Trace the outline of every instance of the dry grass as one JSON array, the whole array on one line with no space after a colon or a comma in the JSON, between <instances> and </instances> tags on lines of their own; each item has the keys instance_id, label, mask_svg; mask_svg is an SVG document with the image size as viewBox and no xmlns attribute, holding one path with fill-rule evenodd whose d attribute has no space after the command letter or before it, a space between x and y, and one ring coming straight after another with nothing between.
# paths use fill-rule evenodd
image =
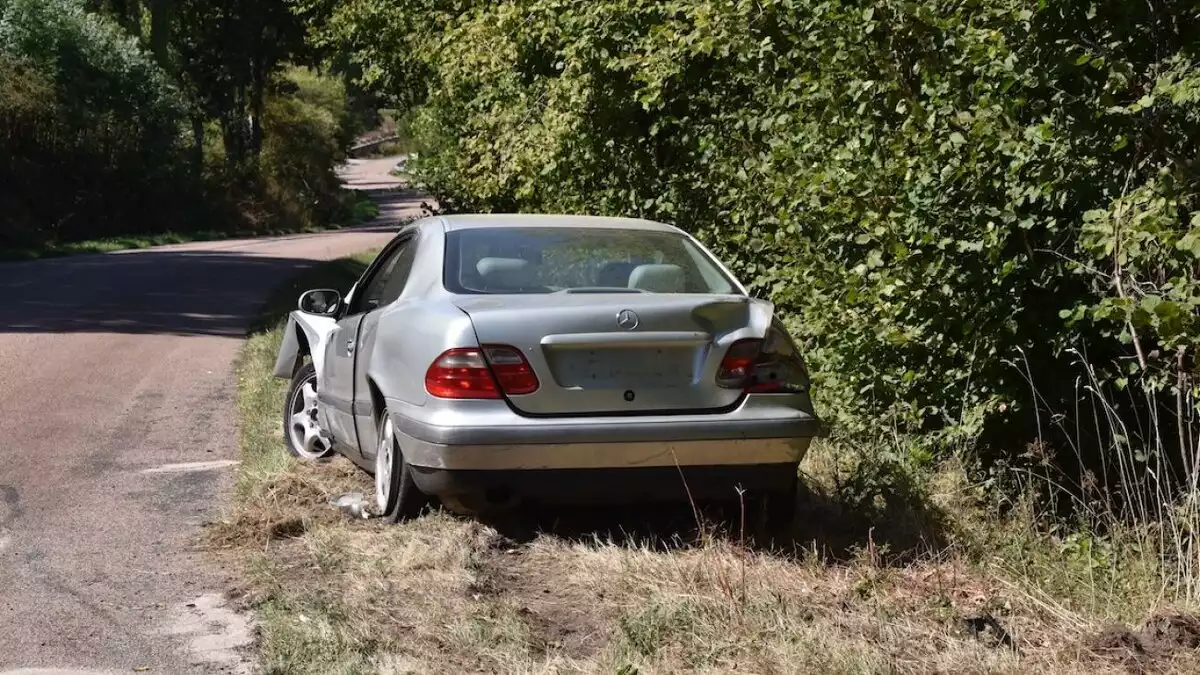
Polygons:
<instances>
[{"instance_id":1,"label":"dry grass","mask_svg":"<svg viewBox=\"0 0 1200 675\"><path fill-rule=\"evenodd\" d=\"M436 512L398 527L349 518L329 505L330 498L347 491L371 492L370 480L343 460L313 466L286 458L277 421L284 385L267 377L279 335L267 330L251 337L241 363L239 399L245 457L237 499L226 519L208 529L208 542L245 569L245 600L262 615L262 666L269 673L661 673L676 672L837 673L1200 672L1200 625L1189 613L1168 611L1152 581L1116 585L1117 574L1142 574L1112 549L1100 570L1092 548L1081 560L1076 540L1034 533L1019 514L997 523L974 501L977 491L950 467L918 486L896 476L874 481L862 478L874 464L822 446L805 465L811 474L794 546L784 551L761 550L741 540L729 519L698 528L687 509L561 510L487 523Z\"/></svg>"},{"instance_id":2,"label":"dry grass","mask_svg":"<svg viewBox=\"0 0 1200 675\"><path fill-rule=\"evenodd\" d=\"M1128 672L1131 666L1191 673L1200 663L1187 648L1189 632L1157 642L1068 609L1001 569L948 553L894 567L868 555L838 564L749 550L723 538L672 546L542 533L522 544L508 539L494 526L435 512L413 523L392 527L339 515L315 497L304 509L306 530L281 538L271 525L286 513L239 521L254 604L262 608L265 630L262 651L268 672L555 672L813 672ZM328 489L345 487L345 473L331 466ZM994 616L1000 633L986 619Z\"/></svg>"}]
</instances>

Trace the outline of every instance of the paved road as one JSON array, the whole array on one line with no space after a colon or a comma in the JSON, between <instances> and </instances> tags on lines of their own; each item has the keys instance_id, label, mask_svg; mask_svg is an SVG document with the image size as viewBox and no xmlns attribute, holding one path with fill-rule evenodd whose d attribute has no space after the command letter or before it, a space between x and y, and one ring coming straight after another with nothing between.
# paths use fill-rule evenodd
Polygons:
<instances>
[{"instance_id":1,"label":"paved road","mask_svg":"<svg viewBox=\"0 0 1200 675\"><path fill-rule=\"evenodd\" d=\"M0 542L0 669L71 668L96 672L130 672L137 667L160 673L243 671L248 666L236 647L249 639L247 620L222 605L225 576L191 548L202 522L214 516L231 481L235 448L233 363L249 320L274 284L318 260L339 257L385 243L398 217L416 212L420 202L403 193L391 195L376 226L355 231L185 245L114 254L0 265ZM395 186L386 173L391 161L353 162L344 175L348 185L371 190Z\"/></svg>"}]
</instances>

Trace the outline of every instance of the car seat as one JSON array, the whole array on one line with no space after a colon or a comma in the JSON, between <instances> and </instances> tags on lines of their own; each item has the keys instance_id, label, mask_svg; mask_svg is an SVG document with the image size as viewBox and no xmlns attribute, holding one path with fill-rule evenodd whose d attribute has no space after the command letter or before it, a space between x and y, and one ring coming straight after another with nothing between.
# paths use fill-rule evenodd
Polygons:
<instances>
[{"instance_id":1,"label":"car seat","mask_svg":"<svg viewBox=\"0 0 1200 675\"><path fill-rule=\"evenodd\" d=\"M669 264L643 264L634 268L630 274L627 286L641 290L660 293L680 293L684 291L685 274L683 268L677 265Z\"/></svg>"}]
</instances>

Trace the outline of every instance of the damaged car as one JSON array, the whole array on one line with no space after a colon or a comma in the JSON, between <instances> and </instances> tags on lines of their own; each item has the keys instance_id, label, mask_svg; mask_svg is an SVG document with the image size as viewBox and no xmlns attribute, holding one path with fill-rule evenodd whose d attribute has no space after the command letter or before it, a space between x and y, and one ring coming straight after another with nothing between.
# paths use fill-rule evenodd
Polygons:
<instances>
[{"instance_id":1,"label":"damaged car","mask_svg":"<svg viewBox=\"0 0 1200 675\"><path fill-rule=\"evenodd\" d=\"M752 297L730 271L695 238L674 226L645 220L601 217L509 214L434 216L405 225L350 289L316 289L305 292L289 317L274 373L291 381L282 416L287 449L302 459L321 460L340 453L374 476L376 513L391 522L416 517L433 498L456 510L476 512L521 502L606 504L686 500L742 501L778 524L794 513L799 464L818 431L804 359L768 301Z\"/></svg>"}]
</instances>

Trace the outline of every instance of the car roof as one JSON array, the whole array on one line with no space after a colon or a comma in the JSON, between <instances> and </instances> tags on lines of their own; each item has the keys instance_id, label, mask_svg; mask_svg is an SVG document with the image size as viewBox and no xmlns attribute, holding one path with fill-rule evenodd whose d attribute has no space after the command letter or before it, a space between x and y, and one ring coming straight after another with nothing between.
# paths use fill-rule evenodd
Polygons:
<instances>
[{"instance_id":1,"label":"car roof","mask_svg":"<svg viewBox=\"0 0 1200 675\"><path fill-rule=\"evenodd\" d=\"M666 224L645 219L599 216L570 215L566 214L455 214L436 217L446 231L496 227L542 227L572 229L587 228L642 230L677 233L683 233L679 228Z\"/></svg>"}]
</instances>

